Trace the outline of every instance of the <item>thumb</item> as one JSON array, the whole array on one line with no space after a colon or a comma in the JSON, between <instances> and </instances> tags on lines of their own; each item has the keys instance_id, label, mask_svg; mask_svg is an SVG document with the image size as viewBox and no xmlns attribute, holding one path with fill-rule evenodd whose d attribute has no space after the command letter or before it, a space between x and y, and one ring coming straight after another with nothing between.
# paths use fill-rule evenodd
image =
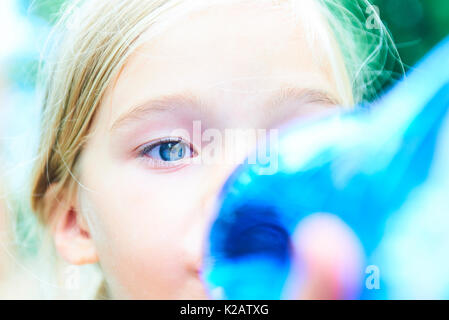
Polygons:
<instances>
[{"instance_id":1,"label":"thumb","mask_svg":"<svg viewBox=\"0 0 449 320\"><path fill-rule=\"evenodd\" d=\"M318 213L310 216L302 221L298 226L292 239L294 248L293 269L289 283L289 288L286 289L288 298L295 299L356 299L359 295L363 277L362 267L363 263L363 249L357 237L345 223L335 215L323 213Z\"/></svg>"}]
</instances>

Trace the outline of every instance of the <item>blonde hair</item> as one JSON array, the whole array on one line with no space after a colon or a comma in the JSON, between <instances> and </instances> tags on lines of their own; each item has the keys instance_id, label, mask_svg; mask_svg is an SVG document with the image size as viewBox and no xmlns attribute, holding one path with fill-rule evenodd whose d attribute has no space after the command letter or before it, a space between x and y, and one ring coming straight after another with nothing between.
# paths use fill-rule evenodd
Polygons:
<instances>
[{"instance_id":1,"label":"blonde hair","mask_svg":"<svg viewBox=\"0 0 449 320\"><path fill-rule=\"evenodd\" d=\"M51 55L43 56L39 82L44 85L42 101L43 112L41 141L34 170L34 178L32 182L31 205L44 224L50 220L50 210L46 209L43 200L50 186L57 181L58 189L55 194L66 188L73 188L77 181L76 164L88 135L90 126L106 90L118 76L127 59L134 49L147 40L141 37L144 32L152 30L154 35L179 14L185 14L186 8L196 5L211 5L217 1L153 0L113 0L85 1L79 0L70 2L53 30L48 47ZM385 76L384 66L389 55L398 58L393 44L378 15L374 13L374 19L378 25L377 29L365 29L366 14L359 15L347 7L357 3L359 14L371 5L365 1L327 0L292 0L276 1L272 3L291 6L292 10L304 20L311 43L320 43L327 52L338 88L342 104L350 105L361 102L378 90L373 84L383 84L390 75ZM317 7L313 12L302 13L305 5Z\"/></svg>"}]
</instances>

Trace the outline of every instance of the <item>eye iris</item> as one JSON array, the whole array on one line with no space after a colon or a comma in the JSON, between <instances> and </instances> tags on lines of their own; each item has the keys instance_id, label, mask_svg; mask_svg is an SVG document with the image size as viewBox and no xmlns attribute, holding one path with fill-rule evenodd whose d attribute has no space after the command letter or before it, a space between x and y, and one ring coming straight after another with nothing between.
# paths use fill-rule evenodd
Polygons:
<instances>
[{"instance_id":1,"label":"eye iris","mask_svg":"<svg viewBox=\"0 0 449 320\"><path fill-rule=\"evenodd\" d=\"M160 145L159 154L162 160L165 161L174 161L179 160L185 157L186 150L185 149L185 144L178 142L168 142L170 143L165 143Z\"/></svg>"}]
</instances>

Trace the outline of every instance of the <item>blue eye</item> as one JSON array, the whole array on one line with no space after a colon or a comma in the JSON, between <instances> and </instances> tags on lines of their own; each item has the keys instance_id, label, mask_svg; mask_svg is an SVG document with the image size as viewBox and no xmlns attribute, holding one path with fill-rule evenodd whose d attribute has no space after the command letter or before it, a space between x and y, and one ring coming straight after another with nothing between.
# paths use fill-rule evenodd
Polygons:
<instances>
[{"instance_id":1,"label":"blue eye","mask_svg":"<svg viewBox=\"0 0 449 320\"><path fill-rule=\"evenodd\" d=\"M166 141L162 140L146 146L142 150L140 155L145 156L157 161L164 162L172 162L181 160L186 158L190 158L194 156L194 153L191 146L180 139L171 139Z\"/></svg>"}]
</instances>

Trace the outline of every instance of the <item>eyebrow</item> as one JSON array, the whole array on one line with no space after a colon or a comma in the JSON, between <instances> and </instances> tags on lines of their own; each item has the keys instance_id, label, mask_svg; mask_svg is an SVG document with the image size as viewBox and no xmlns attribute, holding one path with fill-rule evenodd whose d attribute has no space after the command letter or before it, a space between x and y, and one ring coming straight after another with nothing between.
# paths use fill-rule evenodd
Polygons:
<instances>
[{"instance_id":1,"label":"eyebrow","mask_svg":"<svg viewBox=\"0 0 449 320\"><path fill-rule=\"evenodd\" d=\"M330 93L323 90L317 89L306 88L288 87L282 87L281 89L276 91L269 99L267 103L267 107L273 107L279 105L288 101L294 101L306 103L320 103L329 104L333 105L340 104L340 101Z\"/></svg>"},{"instance_id":2,"label":"eyebrow","mask_svg":"<svg viewBox=\"0 0 449 320\"><path fill-rule=\"evenodd\" d=\"M111 130L115 130L124 126L131 122L144 119L153 113L170 111L184 106L192 108L202 109L207 106L200 98L189 92L166 95L148 100L144 103L133 108L128 112L118 118L111 127ZM337 105L341 101L326 91L317 89L303 88L299 88L291 86L285 86L274 92L270 98L263 104L268 107L273 107L289 101L297 101L302 105L307 104L320 103L326 105Z\"/></svg>"},{"instance_id":3,"label":"eyebrow","mask_svg":"<svg viewBox=\"0 0 449 320\"><path fill-rule=\"evenodd\" d=\"M180 93L167 95L148 100L144 103L133 108L128 112L118 118L111 127L111 131L127 125L128 123L144 119L154 113L171 111L183 106L190 107L203 108L204 106L203 102L196 96L189 92Z\"/></svg>"}]
</instances>

